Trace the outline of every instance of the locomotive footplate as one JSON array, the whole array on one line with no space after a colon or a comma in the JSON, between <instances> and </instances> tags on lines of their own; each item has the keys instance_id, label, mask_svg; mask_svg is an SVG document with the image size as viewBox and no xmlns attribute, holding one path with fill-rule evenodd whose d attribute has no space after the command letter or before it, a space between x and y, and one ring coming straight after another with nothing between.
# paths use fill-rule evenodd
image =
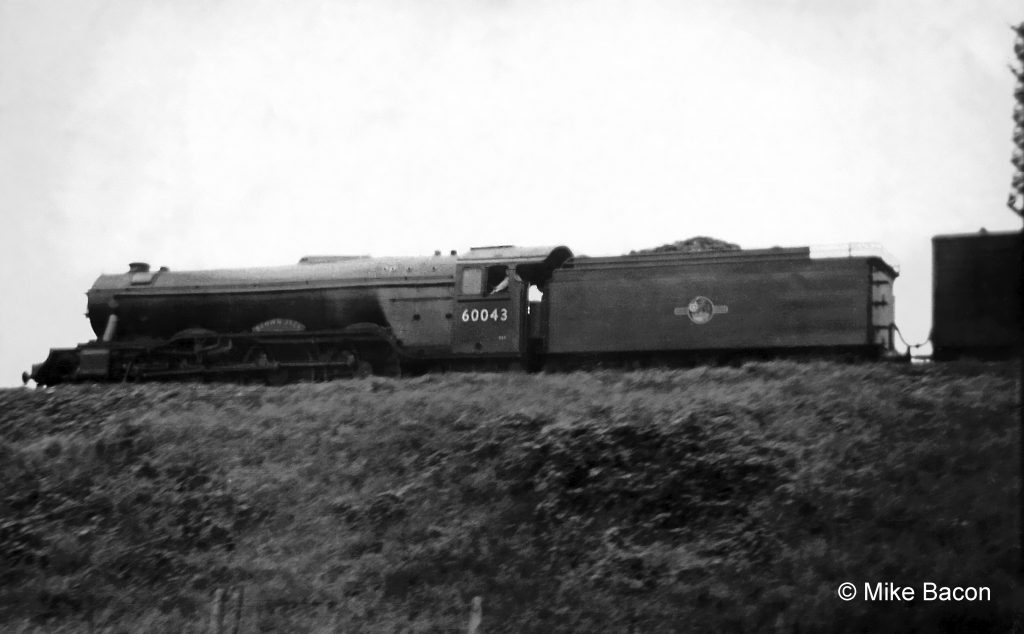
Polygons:
<instances>
[{"instance_id":1,"label":"locomotive footplate","mask_svg":"<svg viewBox=\"0 0 1024 634\"><path fill-rule=\"evenodd\" d=\"M297 380L314 381L373 375L399 376L401 351L389 329L372 324L358 324L342 330L318 331L222 333L198 329L182 332L168 339L84 343L77 348L53 351L50 358L25 376L42 385L87 381L125 381L190 379L262 379L274 384Z\"/></svg>"}]
</instances>

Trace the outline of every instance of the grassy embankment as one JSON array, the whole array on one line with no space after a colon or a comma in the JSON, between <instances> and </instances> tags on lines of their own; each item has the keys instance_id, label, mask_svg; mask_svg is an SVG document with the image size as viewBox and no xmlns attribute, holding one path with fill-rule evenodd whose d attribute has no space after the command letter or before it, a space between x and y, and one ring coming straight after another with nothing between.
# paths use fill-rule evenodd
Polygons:
<instances>
[{"instance_id":1,"label":"grassy embankment","mask_svg":"<svg viewBox=\"0 0 1024 634\"><path fill-rule=\"evenodd\" d=\"M1013 584L1016 563L1017 365L966 364L917 366L765 363L733 368L550 375L450 375L401 380L373 379L271 388L218 385L73 386L50 390L0 390L0 629L19 631L143 631L204 630L213 589L245 586L242 631L435 631L466 627L471 596L482 596L484 631L622 631L1009 630L1021 624L1022 590ZM835 589L843 581L922 584L990 586L991 603L872 603L838 600Z\"/></svg>"}]
</instances>

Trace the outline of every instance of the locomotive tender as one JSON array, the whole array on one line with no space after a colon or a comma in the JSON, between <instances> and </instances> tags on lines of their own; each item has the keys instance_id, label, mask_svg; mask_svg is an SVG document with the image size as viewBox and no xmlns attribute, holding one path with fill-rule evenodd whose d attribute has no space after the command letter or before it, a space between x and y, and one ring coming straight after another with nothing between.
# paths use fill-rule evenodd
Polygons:
<instances>
[{"instance_id":1,"label":"locomotive tender","mask_svg":"<svg viewBox=\"0 0 1024 634\"><path fill-rule=\"evenodd\" d=\"M503 246L475 248L463 255L393 258L306 256L297 265L266 268L177 272L133 262L126 273L100 276L88 292L88 316L97 339L74 348L52 349L47 359L22 376L44 386L79 381L127 381L193 379L259 380L274 383L434 369L536 368L589 360L674 362L705 355L745 353L840 352L875 356L893 352L894 306L892 287L898 272L881 257L852 255L815 259L808 248L649 254L597 258L577 257L565 246L526 248Z\"/></svg>"}]
</instances>

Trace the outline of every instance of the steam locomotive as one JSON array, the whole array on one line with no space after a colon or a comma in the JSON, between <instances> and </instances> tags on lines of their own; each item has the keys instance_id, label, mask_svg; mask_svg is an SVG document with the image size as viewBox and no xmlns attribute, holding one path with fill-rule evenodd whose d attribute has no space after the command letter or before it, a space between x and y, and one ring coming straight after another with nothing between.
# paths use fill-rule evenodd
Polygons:
<instances>
[{"instance_id":1,"label":"steam locomotive","mask_svg":"<svg viewBox=\"0 0 1024 634\"><path fill-rule=\"evenodd\" d=\"M52 349L47 359L22 375L40 386L82 381L219 380L281 382L447 369L534 369L582 362L671 363L716 355L830 352L874 357L894 352L894 282L899 272L882 256L849 252L814 258L810 248L648 253L611 257L575 257L569 248L493 246L458 254L395 258L312 256L286 267L177 272L133 262L125 273L100 276L88 292L88 317L97 339L73 348Z\"/></svg>"}]
</instances>

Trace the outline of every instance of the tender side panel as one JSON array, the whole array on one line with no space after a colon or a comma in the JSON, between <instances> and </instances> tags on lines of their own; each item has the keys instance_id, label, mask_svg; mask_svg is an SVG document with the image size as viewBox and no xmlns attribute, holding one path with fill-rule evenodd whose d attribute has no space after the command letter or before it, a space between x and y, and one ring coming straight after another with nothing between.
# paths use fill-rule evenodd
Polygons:
<instances>
[{"instance_id":1,"label":"tender side panel","mask_svg":"<svg viewBox=\"0 0 1024 634\"><path fill-rule=\"evenodd\" d=\"M1014 348L1019 342L1021 323L1021 233L999 233L956 236L936 236L933 240L933 320L932 341L936 355L941 357L944 352L983 352Z\"/></svg>"},{"instance_id":2,"label":"tender side panel","mask_svg":"<svg viewBox=\"0 0 1024 634\"><path fill-rule=\"evenodd\" d=\"M556 271L549 288L550 304L548 352L559 353L749 349L836 346L865 346L873 343L871 269L864 258L827 260L736 258L725 261L662 262L652 267L633 261L617 266L581 267Z\"/></svg>"}]
</instances>

